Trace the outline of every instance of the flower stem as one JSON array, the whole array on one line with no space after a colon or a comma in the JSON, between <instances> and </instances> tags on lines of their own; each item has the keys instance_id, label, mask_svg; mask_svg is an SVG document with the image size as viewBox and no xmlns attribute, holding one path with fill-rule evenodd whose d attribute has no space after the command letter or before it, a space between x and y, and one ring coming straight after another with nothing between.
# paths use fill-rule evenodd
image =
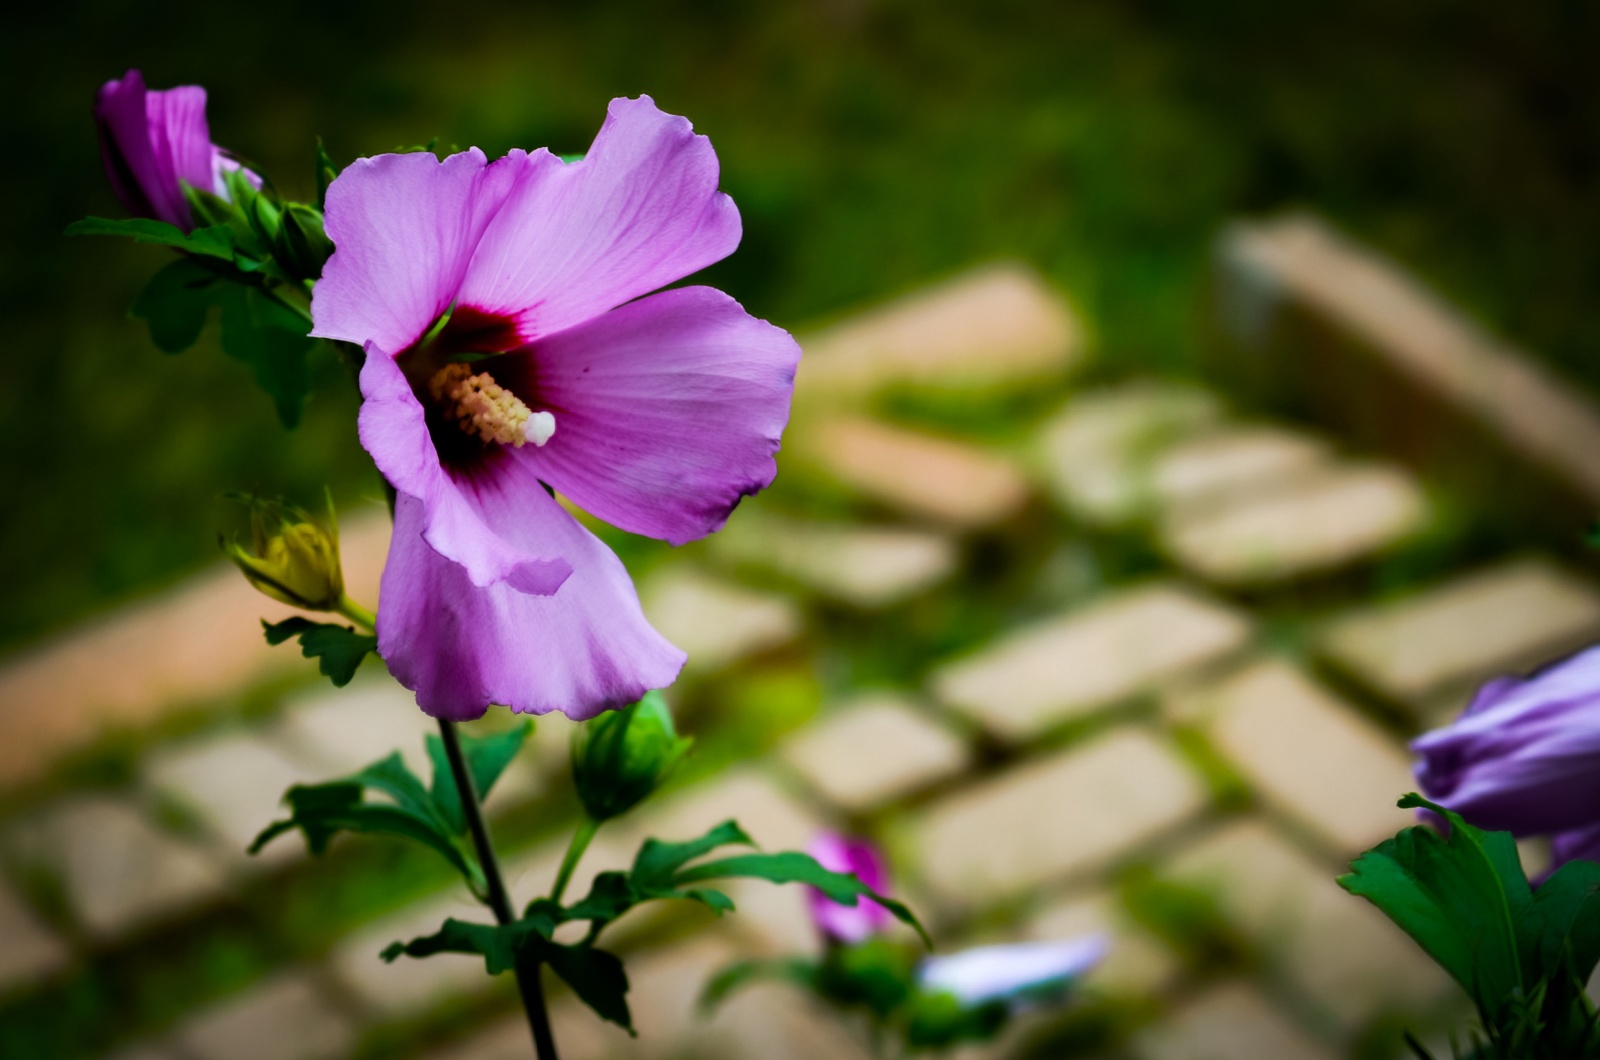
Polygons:
<instances>
[{"instance_id":1,"label":"flower stem","mask_svg":"<svg viewBox=\"0 0 1600 1060\"><path fill-rule=\"evenodd\" d=\"M463 756L454 722L440 718L441 736L447 759L461 799L463 814L473 841L486 883L486 901L500 925L511 924L515 919L471 775ZM539 1060L558 1060L549 1021L541 981L541 963L536 959L519 958L515 971L522 1002L528 1019Z\"/></svg>"},{"instance_id":2,"label":"flower stem","mask_svg":"<svg viewBox=\"0 0 1600 1060\"><path fill-rule=\"evenodd\" d=\"M376 615L372 612L355 601L346 594L341 594L337 609L338 613L366 629L375 632Z\"/></svg>"},{"instance_id":3,"label":"flower stem","mask_svg":"<svg viewBox=\"0 0 1600 1060\"><path fill-rule=\"evenodd\" d=\"M552 900L559 902L580 859L597 832L600 823L585 815L572 837L559 869L551 895Z\"/></svg>"}]
</instances>

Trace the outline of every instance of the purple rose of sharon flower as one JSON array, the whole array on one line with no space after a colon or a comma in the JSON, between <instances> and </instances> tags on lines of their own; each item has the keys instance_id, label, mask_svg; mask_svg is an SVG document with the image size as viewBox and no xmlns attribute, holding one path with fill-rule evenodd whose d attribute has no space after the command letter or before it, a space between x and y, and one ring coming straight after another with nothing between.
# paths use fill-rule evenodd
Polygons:
<instances>
[{"instance_id":1,"label":"purple rose of sharon flower","mask_svg":"<svg viewBox=\"0 0 1600 1060\"><path fill-rule=\"evenodd\" d=\"M380 587L379 652L428 714L457 720L479 717L491 703L536 715L555 710L583 720L673 681L685 657L648 625L623 564L545 489L625 530L681 543L716 531L740 499L771 484L800 350L788 333L746 313L732 298L705 286L653 292L729 255L742 236L738 210L718 188L718 161L708 140L643 97L615 100L586 158L569 164L543 149L490 161L476 148L440 161L427 152L358 159L331 184L326 198L326 229L336 249L313 293L314 335L364 346L359 438L397 493L393 539Z\"/></svg>"},{"instance_id":2,"label":"purple rose of sharon flower","mask_svg":"<svg viewBox=\"0 0 1600 1060\"><path fill-rule=\"evenodd\" d=\"M847 906L831 900L812 887L808 895L810 912L813 923L826 938L846 944L860 943L888 927L892 920L891 914L879 904L866 898L858 898L856 906ZM828 832L819 836L809 847L809 853L823 867L835 872L854 873L865 885L884 895L889 885L887 865L875 846L869 842Z\"/></svg>"},{"instance_id":3,"label":"purple rose of sharon flower","mask_svg":"<svg viewBox=\"0 0 1600 1060\"><path fill-rule=\"evenodd\" d=\"M104 164L114 192L131 215L165 221L187 232L195 226L182 184L226 197L223 174L239 165L211 142L206 115L206 91L199 86L182 86L163 91L147 91L139 70L130 70L122 79L109 81L98 90L94 110Z\"/></svg>"},{"instance_id":4,"label":"purple rose of sharon flower","mask_svg":"<svg viewBox=\"0 0 1600 1060\"><path fill-rule=\"evenodd\" d=\"M931 956L919 967L918 980L925 989L947 991L969 1006L997 1001L1021 1003L1066 989L1100 962L1109 951L1110 939L1101 933L1067 941L1034 942L976 948L947 956Z\"/></svg>"},{"instance_id":5,"label":"purple rose of sharon flower","mask_svg":"<svg viewBox=\"0 0 1600 1060\"><path fill-rule=\"evenodd\" d=\"M1479 827L1524 835L1551 834L1555 863L1600 855L1600 647L1590 648L1527 678L1502 677L1484 685L1461 717L1450 725L1421 736L1411 746L1421 756L1414 773L1427 796Z\"/></svg>"}]
</instances>

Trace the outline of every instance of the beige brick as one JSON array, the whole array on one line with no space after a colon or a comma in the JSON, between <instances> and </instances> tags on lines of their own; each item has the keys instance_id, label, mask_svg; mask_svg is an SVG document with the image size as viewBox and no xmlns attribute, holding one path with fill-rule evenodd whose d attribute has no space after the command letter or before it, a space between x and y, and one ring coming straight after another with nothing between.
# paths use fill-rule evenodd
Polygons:
<instances>
[{"instance_id":1,"label":"beige brick","mask_svg":"<svg viewBox=\"0 0 1600 1060\"><path fill-rule=\"evenodd\" d=\"M919 814L910 830L918 842L923 874L937 896L954 905L976 903L1052 880L1098 869L1199 813L1207 798L1202 786L1171 749L1140 728L1123 728L1085 744L1027 763L946 798Z\"/></svg>"},{"instance_id":2,"label":"beige brick","mask_svg":"<svg viewBox=\"0 0 1600 1060\"><path fill-rule=\"evenodd\" d=\"M629 962L629 1005L644 1054L655 1056L698 1055L705 1051L705 1043L694 1040L705 1036L707 1028L699 1015L698 1002L709 979L739 956L726 939L714 934L704 934L693 939L636 957Z\"/></svg>"},{"instance_id":3,"label":"beige brick","mask_svg":"<svg viewBox=\"0 0 1600 1060\"><path fill-rule=\"evenodd\" d=\"M1150 485L1156 504L1162 508L1208 506L1246 494L1259 491L1320 468L1331 459L1327 445L1319 439L1282 427L1262 425L1221 426L1164 450L1151 462Z\"/></svg>"},{"instance_id":4,"label":"beige brick","mask_svg":"<svg viewBox=\"0 0 1600 1060\"><path fill-rule=\"evenodd\" d=\"M1419 532L1427 524L1429 509L1422 491L1410 476L1394 467L1348 465L1309 472L1219 506L1176 510L1157 530L1162 547L1183 567L1206 580L1232 585L1261 584L1321 572L1373 555Z\"/></svg>"},{"instance_id":5,"label":"beige brick","mask_svg":"<svg viewBox=\"0 0 1600 1060\"><path fill-rule=\"evenodd\" d=\"M584 1005L570 996L550 1001L549 1012L552 1034L562 1060L606 1060L611 1057L626 1056L633 1043L623 1030L603 1021ZM466 1040L426 1054L426 1060L529 1060L534 1055L530 1027L520 1008L515 1014L504 1017Z\"/></svg>"},{"instance_id":6,"label":"beige brick","mask_svg":"<svg viewBox=\"0 0 1600 1060\"><path fill-rule=\"evenodd\" d=\"M785 759L819 792L845 811L862 811L964 770L970 756L965 744L906 697L892 693L869 693L844 704L790 740L782 752Z\"/></svg>"},{"instance_id":7,"label":"beige brick","mask_svg":"<svg viewBox=\"0 0 1600 1060\"><path fill-rule=\"evenodd\" d=\"M1313 861L1260 822L1246 819L1205 837L1176 855L1165 871L1168 876L1212 894L1221 912L1252 940L1273 967L1292 979L1312 1004L1322 1007L1345 1028L1354 1030L1382 1012L1413 1011L1428 1007L1451 994L1452 984L1415 944L1371 905L1337 887L1338 863Z\"/></svg>"},{"instance_id":8,"label":"beige brick","mask_svg":"<svg viewBox=\"0 0 1600 1060\"><path fill-rule=\"evenodd\" d=\"M1410 814L1395 807L1399 796L1415 788L1409 757L1397 740L1285 662L1260 662L1194 694L1205 705L1210 735L1216 746L1273 805L1325 840L1334 852L1351 857L1413 823Z\"/></svg>"},{"instance_id":9,"label":"beige brick","mask_svg":"<svg viewBox=\"0 0 1600 1060\"><path fill-rule=\"evenodd\" d=\"M1211 427L1221 418L1221 408L1214 396L1196 388L1153 382L1140 382L1075 398L1047 424L1041 436L1040 455L1047 485L1054 499L1072 515L1095 524L1120 524L1145 514L1157 498L1153 471L1157 457L1173 445Z\"/></svg>"},{"instance_id":10,"label":"beige brick","mask_svg":"<svg viewBox=\"0 0 1600 1060\"><path fill-rule=\"evenodd\" d=\"M370 680L359 680L342 689L319 688L316 693L290 702L280 718L274 734L301 757L316 762L326 779L353 773L398 749L411 770L426 780L432 772L424 747L425 735L437 733L437 723L418 708L412 693L386 677Z\"/></svg>"},{"instance_id":11,"label":"beige brick","mask_svg":"<svg viewBox=\"0 0 1600 1060\"><path fill-rule=\"evenodd\" d=\"M223 563L154 599L129 606L61 638L34 646L9 660L0 673L0 789L13 788L44 776L60 758L116 729L148 725L171 711L233 694L269 673L290 670L313 672L315 667L290 646L270 648L261 637L260 618L277 621L297 612L252 590L231 564ZM341 547L347 584L355 597L373 604L390 534L388 515L375 512L347 520L342 528Z\"/></svg>"},{"instance_id":12,"label":"beige brick","mask_svg":"<svg viewBox=\"0 0 1600 1060\"><path fill-rule=\"evenodd\" d=\"M206 850L158 830L127 800L101 795L80 795L54 805L13 832L13 843L23 859L40 865L60 879L71 910L88 933L99 938L111 938L173 916L214 897L223 889L225 872Z\"/></svg>"},{"instance_id":13,"label":"beige brick","mask_svg":"<svg viewBox=\"0 0 1600 1060\"><path fill-rule=\"evenodd\" d=\"M493 923L491 911L469 898L460 886L454 891L400 911L354 932L337 944L330 955L330 968L348 992L365 1007L384 1018L415 1016L451 998L485 991L491 986L482 957L445 952L422 959L401 956L392 963L384 962L379 955L391 942L403 942L436 932L446 918L483 923Z\"/></svg>"},{"instance_id":14,"label":"beige brick","mask_svg":"<svg viewBox=\"0 0 1600 1060\"><path fill-rule=\"evenodd\" d=\"M1359 609L1333 622L1318 640L1319 649L1331 660L1380 693L1398 702L1420 704L1431 696L1500 674L1530 667L1584 644L1600 633L1600 596L1587 581L1538 559L1524 559L1462 577L1397 601Z\"/></svg>"},{"instance_id":15,"label":"beige brick","mask_svg":"<svg viewBox=\"0 0 1600 1060\"><path fill-rule=\"evenodd\" d=\"M1552 374L1538 359L1506 346L1390 262L1344 238L1314 217L1296 214L1264 223L1236 226L1223 243L1223 258L1255 288L1301 304L1348 334L1394 374L1400 393L1415 387L1502 438L1520 460L1551 472L1589 508L1600 502L1600 408L1578 388ZM1391 434L1415 447L1415 439L1404 439L1405 430L1415 433L1414 422Z\"/></svg>"},{"instance_id":16,"label":"beige brick","mask_svg":"<svg viewBox=\"0 0 1600 1060\"><path fill-rule=\"evenodd\" d=\"M1062 721L1154 689L1161 682L1238 650L1249 640L1250 626L1239 613L1179 585L1154 584L1124 590L1087 606L1014 633L974 655L940 667L933 673L932 688L942 701L970 715L997 734L1011 740L1024 740Z\"/></svg>"},{"instance_id":17,"label":"beige brick","mask_svg":"<svg viewBox=\"0 0 1600 1060\"><path fill-rule=\"evenodd\" d=\"M841 483L875 501L914 516L959 529L974 529L1001 522L1016 513L1027 499L1028 483L1019 469L1008 460L968 443L861 419L840 417L808 425L803 441L797 441L797 451Z\"/></svg>"},{"instance_id":18,"label":"beige brick","mask_svg":"<svg viewBox=\"0 0 1600 1060\"><path fill-rule=\"evenodd\" d=\"M1140 1060L1332 1060L1335 1054L1317 1042L1273 1008L1254 989L1234 981L1217 986L1187 1003L1169 1018L1135 1036L1132 1053Z\"/></svg>"},{"instance_id":19,"label":"beige brick","mask_svg":"<svg viewBox=\"0 0 1600 1060\"><path fill-rule=\"evenodd\" d=\"M721 1006L698 1037L703 1044L703 1052L691 1053L698 1060L822 1060L867 1060L870 1056L861 1044L842 1027L837 1016L794 987L783 983L757 983L740 991Z\"/></svg>"},{"instance_id":20,"label":"beige brick","mask_svg":"<svg viewBox=\"0 0 1600 1060\"><path fill-rule=\"evenodd\" d=\"M832 399L841 394L865 394L890 384L913 383L961 390L1026 383L1057 376L1080 363L1083 348L1079 329L1066 305L1031 269L1014 263L983 268L851 318L830 330L804 339L805 357L797 381L799 401L811 396Z\"/></svg>"},{"instance_id":21,"label":"beige brick","mask_svg":"<svg viewBox=\"0 0 1600 1060\"><path fill-rule=\"evenodd\" d=\"M198 1060L337 1060L348 1055L355 1043L356 1031L353 1021L332 1003L324 986L308 976L290 973L251 988L248 992L192 1018L176 1032L176 1040Z\"/></svg>"},{"instance_id":22,"label":"beige brick","mask_svg":"<svg viewBox=\"0 0 1600 1060\"><path fill-rule=\"evenodd\" d=\"M67 946L35 916L31 909L7 886L0 882L0 996L35 985L60 972L69 964L70 956Z\"/></svg>"},{"instance_id":23,"label":"beige brick","mask_svg":"<svg viewBox=\"0 0 1600 1060\"><path fill-rule=\"evenodd\" d=\"M1086 978L1083 989L1091 992L1122 996L1143 996L1161 993L1173 984L1180 971L1173 954L1141 929L1111 893L1097 892L1059 898L1029 918L1022 930L1024 939L1041 941L1064 940L1099 934L1109 935L1112 943L1105 959Z\"/></svg>"},{"instance_id":24,"label":"beige brick","mask_svg":"<svg viewBox=\"0 0 1600 1060\"><path fill-rule=\"evenodd\" d=\"M278 838L253 858L245 853L256 836L273 821L287 815L281 801L285 790L292 785L327 779L319 768L268 739L254 733L234 733L161 749L143 765L146 785L179 803L198 817L219 841L222 850L238 865L254 868L264 864L283 864L306 855L306 845L296 833Z\"/></svg>"},{"instance_id":25,"label":"beige brick","mask_svg":"<svg viewBox=\"0 0 1600 1060\"><path fill-rule=\"evenodd\" d=\"M941 582L954 572L959 558L955 543L947 534L899 527L799 521L741 511L741 518L711 539L713 549L724 561L765 568L800 583L826 597L864 609L887 606Z\"/></svg>"},{"instance_id":26,"label":"beige brick","mask_svg":"<svg viewBox=\"0 0 1600 1060\"><path fill-rule=\"evenodd\" d=\"M801 617L795 605L785 597L757 592L713 579L690 570L675 567L652 577L640 590L645 613L655 627L689 656L686 673L708 674L747 655L779 646L796 638L801 630Z\"/></svg>"}]
</instances>

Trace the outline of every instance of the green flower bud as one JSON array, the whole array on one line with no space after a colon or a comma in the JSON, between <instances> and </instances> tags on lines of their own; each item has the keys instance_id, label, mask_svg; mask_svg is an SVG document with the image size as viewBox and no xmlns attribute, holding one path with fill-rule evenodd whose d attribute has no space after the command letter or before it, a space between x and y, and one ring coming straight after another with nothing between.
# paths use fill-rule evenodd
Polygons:
<instances>
[{"instance_id":1,"label":"green flower bud","mask_svg":"<svg viewBox=\"0 0 1600 1060\"><path fill-rule=\"evenodd\" d=\"M248 548L235 539L219 539L224 550L256 589L272 598L302 609L318 611L345 611L346 603L339 553L337 523L330 495L326 522L318 520L294 505L252 497L241 497L251 508L251 540Z\"/></svg>"},{"instance_id":2,"label":"green flower bud","mask_svg":"<svg viewBox=\"0 0 1600 1060\"><path fill-rule=\"evenodd\" d=\"M652 691L627 708L603 713L575 731L572 746L573 775L578 794L588 816L598 823L621 815L656 791L687 751L693 740L677 736L670 711L659 691Z\"/></svg>"}]
</instances>

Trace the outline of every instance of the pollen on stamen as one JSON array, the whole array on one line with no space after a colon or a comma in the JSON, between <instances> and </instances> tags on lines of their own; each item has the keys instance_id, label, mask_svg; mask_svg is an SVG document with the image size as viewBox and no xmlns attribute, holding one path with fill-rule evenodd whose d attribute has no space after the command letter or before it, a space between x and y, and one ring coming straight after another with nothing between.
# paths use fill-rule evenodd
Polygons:
<instances>
[{"instance_id":1,"label":"pollen on stamen","mask_svg":"<svg viewBox=\"0 0 1600 1060\"><path fill-rule=\"evenodd\" d=\"M429 393L442 407L446 418L454 421L466 433L477 437L485 443L499 443L518 448L530 441L536 446L543 446L555 432L555 418L549 411L534 412L517 396L497 384L487 372L474 373L467 363L451 363L439 370L429 381Z\"/></svg>"}]
</instances>

